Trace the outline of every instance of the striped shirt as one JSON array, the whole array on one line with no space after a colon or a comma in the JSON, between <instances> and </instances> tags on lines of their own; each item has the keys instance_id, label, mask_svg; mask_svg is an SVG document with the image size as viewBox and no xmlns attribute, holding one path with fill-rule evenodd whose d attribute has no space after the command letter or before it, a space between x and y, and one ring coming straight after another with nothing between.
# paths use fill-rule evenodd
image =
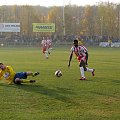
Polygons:
<instances>
[{"instance_id":1,"label":"striped shirt","mask_svg":"<svg viewBox=\"0 0 120 120\"><path fill-rule=\"evenodd\" d=\"M84 50L85 53L88 52L87 48L85 46L81 45L80 45Z\"/></svg>"},{"instance_id":2,"label":"striped shirt","mask_svg":"<svg viewBox=\"0 0 120 120\"><path fill-rule=\"evenodd\" d=\"M71 49L72 54L73 52L77 55L75 56L82 56L80 55L85 56L85 51L83 47L81 46L77 46L79 47L72 46Z\"/></svg>"}]
</instances>

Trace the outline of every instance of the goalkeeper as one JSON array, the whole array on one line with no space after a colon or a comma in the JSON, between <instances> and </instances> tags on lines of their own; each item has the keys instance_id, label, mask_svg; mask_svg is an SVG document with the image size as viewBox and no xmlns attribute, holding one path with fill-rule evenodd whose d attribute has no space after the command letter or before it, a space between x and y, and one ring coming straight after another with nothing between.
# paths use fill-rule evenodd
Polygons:
<instances>
[{"instance_id":1,"label":"goalkeeper","mask_svg":"<svg viewBox=\"0 0 120 120\"><path fill-rule=\"evenodd\" d=\"M39 72L36 72L34 73L30 71L28 72L18 72L16 73L11 66L6 66L5 64L1 63L0 64L0 79L6 80L4 81L9 84L16 83L14 84L28 83L33 83L36 81L34 80L27 80L27 77L30 76L35 77L33 76L39 75Z\"/></svg>"}]
</instances>

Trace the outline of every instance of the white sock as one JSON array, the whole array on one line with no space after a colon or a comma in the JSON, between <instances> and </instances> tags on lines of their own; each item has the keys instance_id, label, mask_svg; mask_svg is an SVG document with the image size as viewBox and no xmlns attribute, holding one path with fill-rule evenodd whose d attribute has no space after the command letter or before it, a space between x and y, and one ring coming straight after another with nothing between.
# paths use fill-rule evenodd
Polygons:
<instances>
[{"instance_id":1,"label":"white sock","mask_svg":"<svg viewBox=\"0 0 120 120\"><path fill-rule=\"evenodd\" d=\"M48 58L48 51L45 51L45 57Z\"/></svg>"},{"instance_id":2,"label":"white sock","mask_svg":"<svg viewBox=\"0 0 120 120\"><path fill-rule=\"evenodd\" d=\"M52 48L49 48L50 53L52 50Z\"/></svg>"},{"instance_id":3,"label":"white sock","mask_svg":"<svg viewBox=\"0 0 120 120\"><path fill-rule=\"evenodd\" d=\"M88 69L90 68L86 67L88 72L93 72L93 69Z\"/></svg>"},{"instance_id":4,"label":"white sock","mask_svg":"<svg viewBox=\"0 0 120 120\"><path fill-rule=\"evenodd\" d=\"M80 67L81 77L85 78L84 73L84 68L82 67Z\"/></svg>"},{"instance_id":5,"label":"white sock","mask_svg":"<svg viewBox=\"0 0 120 120\"><path fill-rule=\"evenodd\" d=\"M51 53L51 49L49 47L48 52Z\"/></svg>"}]
</instances>

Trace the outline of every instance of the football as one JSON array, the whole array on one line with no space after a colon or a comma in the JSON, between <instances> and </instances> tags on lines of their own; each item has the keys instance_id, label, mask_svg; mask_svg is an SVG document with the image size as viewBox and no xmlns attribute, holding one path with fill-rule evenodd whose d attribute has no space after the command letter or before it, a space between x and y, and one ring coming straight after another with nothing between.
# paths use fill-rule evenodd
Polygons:
<instances>
[{"instance_id":1,"label":"football","mask_svg":"<svg viewBox=\"0 0 120 120\"><path fill-rule=\"evenodd\" d=\"M55 70L55 76L57 77L61 77L62 75L62 74L61 70L57 70L56 72Z\"/></svg>"}]
</instances>

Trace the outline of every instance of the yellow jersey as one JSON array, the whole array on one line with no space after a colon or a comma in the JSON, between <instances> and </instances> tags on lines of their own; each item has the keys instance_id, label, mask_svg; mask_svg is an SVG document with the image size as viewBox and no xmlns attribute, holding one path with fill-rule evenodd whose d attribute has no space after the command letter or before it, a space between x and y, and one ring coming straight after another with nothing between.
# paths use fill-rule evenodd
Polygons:
<instances>
[{"instance_id":1,"label":"yellow jersey","mask_svg":"<svg viewBox=\"0 0 120 120\"><path fill-rule=\"evenodd\" d=\"M13 81L14 77L16 73L11 66L6 66L5 70L1 70L0 73L0 79L4 79L8 84L11 84Z\"/></svg>"}]
</instances>

